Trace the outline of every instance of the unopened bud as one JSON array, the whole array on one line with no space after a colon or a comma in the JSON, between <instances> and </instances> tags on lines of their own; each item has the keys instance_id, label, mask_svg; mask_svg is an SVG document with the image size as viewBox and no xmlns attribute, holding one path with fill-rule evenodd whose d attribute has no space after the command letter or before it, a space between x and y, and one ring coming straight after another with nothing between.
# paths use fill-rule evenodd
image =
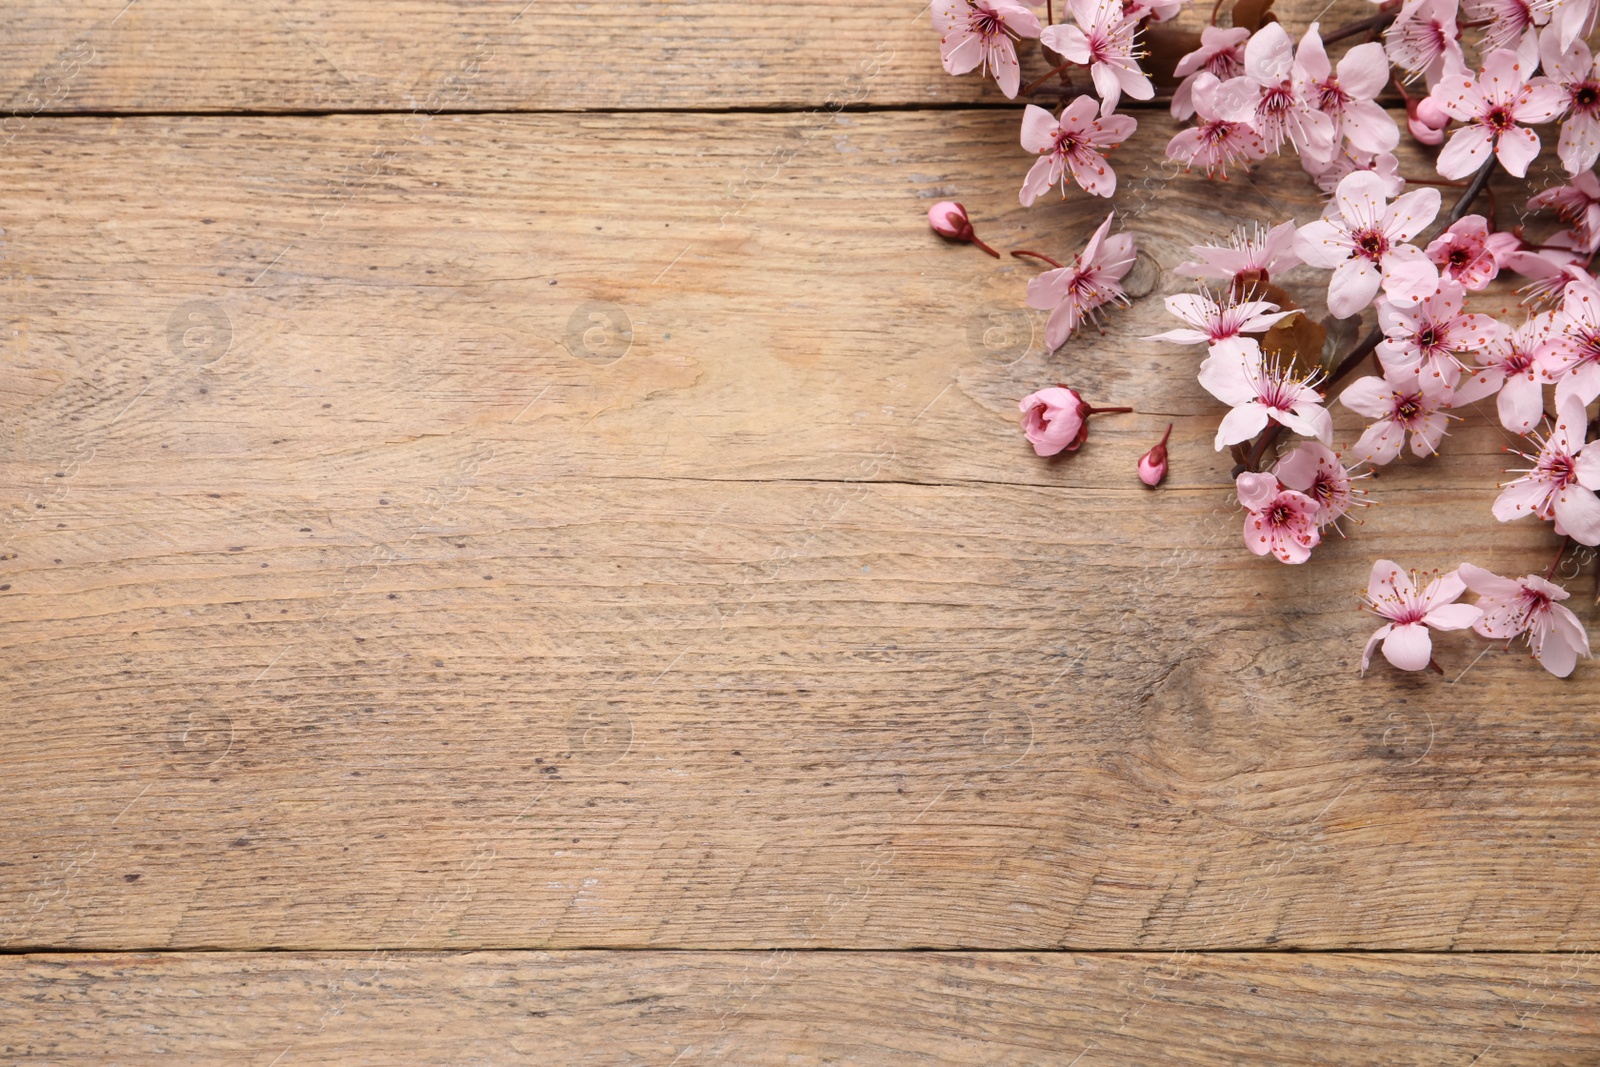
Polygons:
<instances>
[{"instance_id":1,"label":"unopened bud","mask_svg":"<svg viewBox=\"0 0 1600 1067\"><path fill-rule=\"evenodd\" d=\"M1145 485L1154 488L1165 478L1168 468L1168 458L1166 446L1172 429L1170 422L1161 440L1138 461L1138 473L1141 480Z\"/></svg>"},{"instance_id":2,"label":"unopened bud","mask_svg":"<svg viewBox=\"0 0 1600 1067\"><path fill-rule=\"evenodd\" d=\"M959 202L938 202L929 209L928 216L931 228L937 233L949 239L974 244L998 259L1000 254L977 238L964 208Z\"/></svg>"}]
</instances>

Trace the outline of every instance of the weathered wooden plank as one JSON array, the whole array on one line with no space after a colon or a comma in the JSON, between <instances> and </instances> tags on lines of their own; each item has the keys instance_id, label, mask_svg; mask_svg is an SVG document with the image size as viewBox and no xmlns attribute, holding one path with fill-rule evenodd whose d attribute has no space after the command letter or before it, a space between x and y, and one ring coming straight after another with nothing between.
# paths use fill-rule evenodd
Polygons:
<instances>
[{"instance_id":1,"label":"weathered wooden plank","mask_svg":"<svg viewBox=\"0 0 1600 1067\"><path fill-rule=\"evenodd\" d=\"M0 1047L6 1055L63 1062L170 1063L174 1057L264 1064L528 1062L575 1064L719 1063L1044 1064L1228 1067L1287 1063L1552 1067L1588 1061L1600 1052L1593 955L986 954L778 953L635 953L291 954L53 955L0 958Z\"/></svg>"},{"instance_id":2,"label":"weathered wooden plank","mask_svg":"<svg viewBox=\"0 0 1600 1067\"><path fill-rule=\"evenodd\" d=\"M982 346L991 311L1018 306L1028 269L937 243L921 218L929 198L961 194L995 241L1068 253L1103 216L1101 202L1017 209L1008 114L850 115L798 136L793 116L451 117L411 144L398 118L35 120L0 164L7 300L1 699L7 709L0 940L13 947L906 946L1592 948L1596 943L1600 746L1589 663L1567 683L1468 638L1440 640L1447 679L1354 671L1369 623L1351 610L1373 557L1447 568L1466 558L1516 574L1546 565L1549 531L1488 516L1502 435L1477 422L1460 429L1439 461L1386 470L1367 525L1294 570L1246 555L1225 496L1227 462L1207 444L1219 411L1192 380L1194 354L1137 341L1164 326L1153 296L1057 356ZM1227 198L1196 178L1141 172L1124 202L1148 253L1170 267L1192 239L1273 205L1309 218L1316 202L1291 164L1273 162ZM1146 414L1104 422L1081 455L1056 465L1034 460L1014 428L1015 398L1061 376ZM1174 482L1154 495L1133 482L1133 460L1175 419ZM729 193L719 182L780 148L783 164ZM631 346L610 349L604 319L616 305L632 322ZM1149 158L1155 128L1126 157Z\"/></svg>"},{"instance_id":3,"label":"weathered wooden plank","mask_svg":"<svg viewBox=\"0 0 1600 1067\"><path fill-rule=\"evenodd\" d=\"M554 4L517 0L402 0L329 3L291 0L240 7L179 0L97 0L69 5L17 0L0 12L0 106L19 115L89 110L200 110L385 109L426 117L443 111L767 107L811 108L1006 101L991 81L945 75L925 3L852 4L838 0L800 0L784 4L713 0L612 0L603 4ZM1299 0L1281 5L1284 22L1298 32L1313 17L1330 26L1369 15L1365 0L1342 0L1330 5ZM1036 47L1023 49L1030 77L1048 69ZM1209 14L1209 3L1184 14L1181 25L1196 29Z\"/></svg>"}]
</instances>

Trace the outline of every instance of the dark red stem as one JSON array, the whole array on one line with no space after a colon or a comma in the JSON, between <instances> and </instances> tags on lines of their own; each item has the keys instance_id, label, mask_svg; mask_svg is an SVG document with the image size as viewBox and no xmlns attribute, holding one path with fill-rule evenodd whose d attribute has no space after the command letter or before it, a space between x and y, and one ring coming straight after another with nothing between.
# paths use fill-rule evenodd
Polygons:
<instances>
[{"instance_id":1,"label":"dark red stem","mask_svg":"<svg viewBox=\"0 0 1600 1067\"><path fill-rule=\"evenodd\" d=\"M1000 253L981 240L974 233L968 238L972 243L995 258L1001 258Z\"/></svg>"},{"instance_id":2,"label":"dark red stem","mask_svg":"<svg viewBox=\"0 0 1600 1067\"><path fill-rule=\"evenodd\" d=\"M1012 250L1011 255L1017 257L1030 257L1039 259L1058 269L1063 268L1063 264L1046 255L1028 250Z\"/></svg>"}]
</instances>

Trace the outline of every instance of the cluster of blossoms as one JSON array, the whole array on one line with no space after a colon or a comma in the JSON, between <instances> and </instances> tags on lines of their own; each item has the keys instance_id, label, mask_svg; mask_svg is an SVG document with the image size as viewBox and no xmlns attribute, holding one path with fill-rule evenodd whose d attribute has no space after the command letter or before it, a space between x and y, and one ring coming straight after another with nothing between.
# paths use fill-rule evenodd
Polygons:
<instances>
[{"instance_id":1,"label":"cluster of blossoms","mask_svg":"<svg viewBox=\"0 0 1600 1067\"><path fill-rule=\"evenodd\" d=\"M1228 409L1215 432L1215 450L1230 452L1248 550L1288 564L1302 564L1351 511L1370 502L1361 482L1404 453L1427 458L1439 452L1451 424L1494 398L1494 420L1525 443L1507 450L1527 461L1510 472L1490 510L1503 523L1531 516L1550 524L1561 544L1600 545L1600 445L1590 446L1589 409L1600 396L1600 283L1590 271L1600 236L1600 65L1586 44L1600 0L1465 0L1380 0L1378 17L1325 36L1314 22L1297 39L1258 10L1252 26L1206 27L1173 69L1172 118L1188 124L1167 143L1167 158L1218 179L1290 148L1327 201L1320 219L1237 230L1221 243L1197 245L1176 272L1199 281L1198 290L1165 298L1177 326L1146 340L1205 348L1196 370L1199 383ZM984 69L1010 98L1021 88L1017 42L1035 39L1062 61L1034 85L1083 67L1093 91L1070 97L1058 114L1029 103L1022 118L1021 145L1037 157L1023 179L1019 201L1029 207L1052 189L1112 198L1117 179L1105 155L1136 133L1135 118L1115 111L1122 99L1152 100L1156 87L1141 66L1140 36L1177 13L1182 0L1069 0L1064 25L1017 0L942 0L934 9L949 72ZM1590 646L1551 573L1508 580L1468 564L1425 583L1380 559L1363 602L1389 621L1366 647L1364 671L1377 644L1394 667L1416 671L1433 665L1429 629L1471 629L1491 639L1526 637L1534 658L1563 677ZM1088 321L1103 329L1104 310L1129 303L1122 282L1136 259L1133 235L1113 232L1113 211L1069 264L1021 250L1052 265L1027 285L1027 306L1049 312L1045 340L1052 352ZM1483 214L1467 213L1496 169L1522 179L1543 145L1536 127L1560 122L1555 151L1570 180L1532 196L1526 207L1566 227L1536 243L1497 228L1493 200ZM1039 457L1076 451L1088 437L1088 416L1127 408L1094 408L1066 385L1036 391L1021 402L1024 432ZM1405 130L1422 146L1437 146L1437 178L1404 177L1396 155L1402 128L1378 100L1392 90L1405 102ZM1468 307L1504 273L1524 279L1518 315ZM1367 420L1357 440L1336 450L1330 400ZM1167 473L1167 436L1138 462L1139 478L1153 488ZM1284 276L1300 267L1328 272L1325 292L1291 293ZM940 226L943 204L929 215L940 233L976 242L963 210ZM1468 66L1462 26L1481 29L1475 69ZM1361 33L1373 37L1331 59L1326 45ZM1440 186L1463 189L1455 208L1444 214ZM1367 334L1340 353L1329 338L1360 334L1364 316ZM1467 589L1479 595L1476 606L1455 603Z\"/></svg>"}]
</instances>

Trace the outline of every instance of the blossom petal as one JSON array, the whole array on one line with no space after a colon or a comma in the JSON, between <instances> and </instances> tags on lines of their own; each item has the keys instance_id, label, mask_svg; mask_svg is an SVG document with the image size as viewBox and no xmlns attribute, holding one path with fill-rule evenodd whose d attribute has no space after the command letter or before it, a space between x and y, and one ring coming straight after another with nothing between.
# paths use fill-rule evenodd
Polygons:
<instances>
[{"instance_id":1,"label":"blossom petal","mask_svg":"<svg viewBox=\"0 0 1600 1067\"><path fill-rule=\"evenodd\" d=\"M1389 409L1388 399L1391 395L1391 388L1384 378L1376 376L1368 376L1356 380L1346 387L1339 396L1339 402L1354 411L1370 418L1377 418L1385 414Z\"/></svg>"},{"instance_id":2,"label":"blossom petal","mask_svg":"<svg viewBox=\"0 0 1600 1067\"><path fill-rule=\"evenodd\" d=\"M1385 658L1397 668L1409 671L1419 671L1427 668L1431 657L1431 637L1427 627L1418 622L1394 626L1389 635L1384 639L1382 649Z\"/></svg>"},{"instance_id":3,"label":"blossom petal","mask_svg":"<svg viewBox=\"0 0 1600 1067\"><path fill-rule=\"evenodd\" d=\"M1318 219L1298 229L1293 246L1295 252L1305 263L1325 269L1333 269L1350 257L1352 245L1346 232L1327 221Z\"/></svg>"},{"instance_id":4,"label":"blossom petal","mask_svg":"<svg viewBox=\"0 0 1600 1067\"><path fill-rule=\"evenodd\" d=\"M1385 465L1397 458L1403 446L1405 438L1404 430L1390 420L1380 420L1369 425L1353 447L1351 456L1358 462L1365 462L1374 467Z\"/></svg>"},{"instance_id":5,"label":"blossom petal","mask_svg":"<svg viewBox=\"0 0 1600 1067\"><path fill-rule=\"evenodd\" d=\"M1286 30L1277 22L1272 22L1260 27L1249 39L1244 49L1244 64L1246 74L1260 85L1277 85L1290 76L1294 57L1292 42Z\"/></svg>"},{"instance_id":6,"label":"blossom petal","mask_svg":"<svg viewBox=\"0 0 1600 1067\"><path fill-rule=\"evenodd\" d=\"M1025 109L1021 128L1020 141L1022 147L1032 153L1042 153L1054 149L1056 142L1055 134L1062 127L1048 110L1029 103ZM1084 98L1074 99L1074 104Z\"/></svg>"},{"instance_id":7,"label":"blossom petal","mask_svg":"<svg viewBox=\"0 0 1600 1067\"><path fill-rule=\"evenodd\" d=\"M1516 126L1501 132L1495 151L1496 156L1507 172L1517 177L1525 177L1529 165L1538 155L1540 148L1540 138L1531 130L1524 127Z\"/></svg>"},{"instance_id":8,"label":"blossom petal","mask_svg":"<svg viewBox=\"0 0 1600 1067\"><path fill-rule=\"evenodd\" d=\"M1275 476L1267 473L1246 472L1240 474L1236 480L1236 493L1242 506L1252 511L1259 511L1279 493L1279 485Z\"/></svg>"},{"instance_id":9,"label":"blossom petal","mask_svg":"<svg viewBox=\"0 0 1600 1067\"><path fill-rule=\"evenodd\" d=\"M1410 578L1396 563L1387 559L1378 559L1374 564L1369 576L1367 591L1368 599L1380 605L1388 595L1397 594L1403 597L1409 597L1414 591Z\"/></svg>"},{"instance_id":10,"label":"blossom petal","mask_svg":"<svg viewBox=\"0 0 1600 1067\"><path fill-rule=\"evenodd\" d=\"M1052 25L1043 29L1039 36L1041 43L1061 55L1063 59L1076 63L1085 64L1090 63L1091 51L1088 40L1083 31L1076 26L1066 25Z\"/></svg>"},{"instance_id":11,"label":"blossom petal","mask_svg":"<svg viewBox=\"0 0 1600 1067\"><path fill-rule=\"evenodd\" d=\"M1337 65L1338 80L1342 89L1351 95L1369 101L1380 93L1387 86L1390 76L1390 67L1382 44L1374 42L1357 45L1350 49Z\"/></svg>"},{"instance_id":12,"label":"blossom petal","mask_svg":"<svg viewBox=\"0 0 1600 1067\"><path fill-rule=\"evenodd\" d=\"M1552 633L1542 640L1534 653L1536 659L1555 677L1568 677L1576 667L1577 649L1563 639L1564 634Z\"/></svg>"},{"instance_id":13,"label":"blossom petal","mask_svg":"<svg viewBox=\"0 0 1600 1067\"><path fill-rule=\"evenodd\" d=\"M1423 616L1422 622L1435 629L1443 631L1464 629L1473 625L1484 613L1481 609L1473 605L1454 603L1432 609Z\"/></svg>"},{"instance_id":14,"label":"blossom petal","mask_svg":"<svg viewBox=\"0 0 1600 1067\"><path fill-rule=\"evenodd\" d=\"M1259 404L1251 402L1233 408L1220 424L1215 440L1215 447L1218 452L1230 445L1239 443L1253 438L1268 425L1269 417L1267 409Z\"/></svg>"},{"instance_id":15,"label":"blossom petal","mask_svg":"<svg viewBox=\"0 0 1600 1067\"><path fill-rule=\"evenodd\" d=\"M1333 425L1330 413L1319 404L1303 403L1296 405L1288 411L1273 412L1273 416L1281 423L1296 433L1316 439L1325 445L1331 445Z\"/></svg>"},{"instance_id":16,"label":"blossom petal","mask_svg":"<svg viewBox=\"0 0 1600 1067\"><path fill-rule=\"evenodd\" d=\"M1477 171L1490 156L1492 136L1484 127L1473 125L1456 130L1438 157L1436 167L1441 176L1453 180L1461 179Z\"/></svg>"},{"instance_id":17,"label":"blossom petal","mask_svg":"<svg viewBox=\"0 0 1600 1067\"><path fill-rule=\"evenodd\" d=\"M1489 597L1509 597L1518 595L1522 584L1469 563L1463 563L1457 568L1457 572L1467 589L1480 596Z\"/></svg>"},{"instance_id":18,"label":"blossom petal","mask_svg":"<svg viewBox=\"0 0 1600 1067\"><path fill-rule=\"evenodd\" d=\"M1507 522L1535 513L1549 492L1548 484L1527 479L1519 479L1507 485L1497 497L1492 506L1492 512L1499 521Z\"/></svg>"},{"instance_id":19,"label":"blossom petal","mask_svg":"<svg viewBox=\"0 0 1600 1067\"><path fill-rule=\"evenodd\" d=\"M1593 491L1576 485L1568 484L1556 493L1553 506L1556 521L1565 529L1566 533L1584 545L1593 546L1600 545L1600 500Z\"/></svg>"},{"instance_id":20,"label":"blossom petal","mask_svg":"<svg viewBox=\"0 0 1600 1067\"><path fill-rule=\"evenodd\" d=\"M983 62L985 54L981 38L974 34L967 34L942 54L943 68L952 75L960 75L974 70Z\"/></svg>"},{"instance_id":21,"label":"blossom petal","mask_svg":"<svg viewBox=\"0 0 1600 1067\"><path fill-rule=\"evenodd\" d=\"M1387 637L1393 628L1392 624L1386 623L1373 633L1367 642L1363 651L1361 665L1363 674L1370 666L1371 654L1378 645L1380 641Z\"/></svg>"},{"instance_id":22,"label":"blossom petal","mask_svg":"<svg viewBox=\"0 0 1600 1067\"><path fill-rule=\"evenodd\" d=\"M1534 427L1544 415L1542 389L1537 378L1531 374L1521 374L1508 379L1500 389L1497 399L1497 409L1502 425L1507 429L1517 433L1526 433Z\"/></svg>"},{"instance_id":23,"label":"blossom petal","mask_svg":"<svg viewBox=\"0 0 1600 1067\"><path fill-rule=\"evenodd\" d=\"M1364 258L1350 258L1341 263L1335 268L1330 284L1327 306L1330 313L1337 318L1347 318L1367 307L1376 295L1383 277L1377 267Z\"/></svg>"},{"instance_id":24,"label":"blossom petal","mask_svg":"<svg viewBox=\"0 0 1600 1067\"><path fill-rule=\"evenodd\" d=\"M1354 226L1366 226L1385 218L1388 184L1382 176L1370 171L1354 171L1340 180L1336 188L1336 199L1344 220Z\"/></svg>"},{"instance_id":25,"label":"blossom petal","mask_svg":"<svg viewBox=\"0 0 1600 1067\"><path fill-rule=\"evenodd\" d=\"M1387 298L1399 307L1411 307L1428 298L1437 290L1439 279L1437 266L1416 246L1403 244L1393 247L1383 260L1382 287Z\"/></svg>"},{"instance_id":26,"label":"blossom petal","mask_svg":"<svg viewBox=\"0 0 1600 1067\"><path fill-rule=\"evenodd\" d=\"M1394 242L1408 242L1433 223L1441 207L1441 197L1438 189L1427 187L1403 194L1390 206L1388 219L1384 228L1386 235Z\"/></svg>"}]
</instances>

